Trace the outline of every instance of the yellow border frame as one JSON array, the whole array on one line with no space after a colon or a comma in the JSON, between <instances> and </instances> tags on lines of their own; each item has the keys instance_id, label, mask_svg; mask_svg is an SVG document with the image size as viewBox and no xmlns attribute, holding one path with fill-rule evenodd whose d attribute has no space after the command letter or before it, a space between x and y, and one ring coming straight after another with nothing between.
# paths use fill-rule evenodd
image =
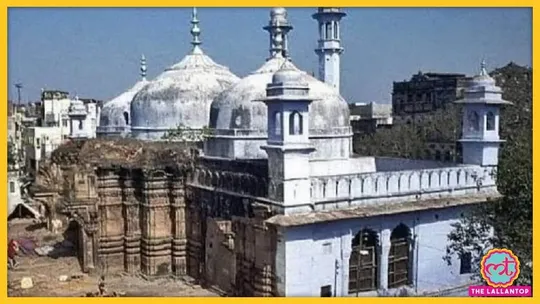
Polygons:
<instances>
[{"instance_id":1,"label":"yellow border frame","mask_svg":"<svg viewBox=\"0 0 540 304\"><path fill-rule=\"evenodd\" d=\"M269 7L278 6L301 7L331 6L346 7L531 7L533 11L533 58L532 62L536 62L540 57L534 45L540 33L540 21L536 20L537 14L533 0L475 0L471 1L457 0L416 0L404 1L388 0L384 1L368 0L361 1L339 0L331 0L307 1L303 0L273 1L259 1L256 5L252 1L238 0L224 2L216 0L202 0L183 3L169 0L148 1L134 0L94 0L78 1L46 0L8 0L3 2L0 19L6 21L0 23L0 40L6 42L5 47L1 48L3 72L0 76L0 96L4 96L4 106L0 107L0 114L2 121L6 119L0 131L2 139L7 144L7 99L8 95L7 72L7 12L9 7L132 7L136 6L161 7L189 6L208 7ZM238 303L261 303L273 301L294 303L331 301L344 303L349 302L374 302L381 303L398 301L416 303L429 303L434 301L442 303L458 302L462 303L487 301L492 302L507 303L509 298L323 298L184 298L38 298L7 298L7 267L0 267L0 272L4 283L0 285L0 302L7 303L69 303L83 301L87 303L96 303L100 301L111 301L119 303L147 303L148 301L164 303L174 303L178 301L193 303L217 303L221 302ZM0 218L5 228L0 230L3 248L0 252L1 265L7 265L7 208L3 207L0 210ZM7 145L0 145L2 171L7 173ZM539 73L533 69L533 100L540 94L535 94L540 87ZM7 174L0 174L0 188L4 198L7 199ZM539 127L540 107L533 107L533 125ZM534 298L512 298L512 302L518 301L522 303L534 303ZM540 233L534 233L533 247L539 246ZM538 299L540 292L540 281L533 288L533 293ZM534 148L533 153L533 162L537 163L540 153ZM539 231L540 221L533 221L533 231ZM533 146L536 147L540 133L533 135ZM540 250L534 250L534 260L539 261ZM533 211L534 218L539 218L539 210L537 206ZM540 199L533 195L533 205L540 204ZM533 179L533 185L535 190L540 179ZM540 174L537 166L532 168L535 175ZM537 265L535 273L540 273Z\"/></svg>"}]
</instances>

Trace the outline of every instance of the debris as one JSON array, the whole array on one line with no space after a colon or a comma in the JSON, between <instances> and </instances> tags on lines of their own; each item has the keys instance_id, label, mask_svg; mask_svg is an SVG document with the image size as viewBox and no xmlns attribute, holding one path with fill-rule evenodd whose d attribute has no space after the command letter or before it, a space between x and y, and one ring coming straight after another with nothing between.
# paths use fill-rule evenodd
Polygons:
<instances>
[{"instance_id":1,"label":"debris","mask_svg":"<svg viewBox=\"0 0 540 304\"><path fill-rule=\"evenodd\" d=\"M24 255L33 254L34 252L34 248L35 250L36 245L34 241L30 239L26 239L23 238L15 240L18 242L20 249L21 253L26 254Z\"/></svg>"},{"instance_id":2,"label":"debris","mask_svg":"<svg viewBox=\"0 0 540 304\"><path fill-rule=\"evenodd\" d=\"M52 252L54 249L54 247L49 245L47 245L45 246L39 247L34 250L39 256L45 256Z\"/></svg>"},{"instance_id":3,"label":"debris","mask_svg":"<svg viewBox=\"0 0 540 304\"><path fill-rule=\"evenodd\" d=\"M60 277L59 275L59 280L60 282L64 282L68 281L68 276L66 275L61 275Z\"/></svg>"},{"instance_id":4,"label":"debris","mask_svg":"<svg viewBox=\"0 0 540 304\"><path fill-rule=\"evenodd\" d=\"M71 279L77 279L75 280L80 279L81 279L85 277L85 274L73 274L72 276L71 274Z\"/></svg>"},{"instance_id":5,"label":"debris","mask_svg":"<svg viewBox=\"0 0 540 304\"><path fill-rule=\"evenodd\" d=\"M33 287L33 282L31 277L23 277L20 282L21 282L21 288L24 289L28 289Z\"/></svg>"}]
</instances>

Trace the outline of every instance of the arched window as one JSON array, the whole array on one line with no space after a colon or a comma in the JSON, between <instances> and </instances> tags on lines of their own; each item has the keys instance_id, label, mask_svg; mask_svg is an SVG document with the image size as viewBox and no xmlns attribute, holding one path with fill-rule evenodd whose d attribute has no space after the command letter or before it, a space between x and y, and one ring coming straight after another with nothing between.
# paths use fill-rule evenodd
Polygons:
<instances>
[{"instance_id":1,"label":"arched window","mask_svg":"<svg viewBox=\"0 0 540 304\"><path fill-rule=\"evenodd\" d=\"M486 118L486 128L488 131L492 131L495 130L495 115L491 111L487 113Z\"/></svg>"},{"instance_id":2,"label":"arched window","mask_svg":"<svg viewBox=\"0 0 540 304\"><path fill-rule=\"evenodd\" d=\"M282 113L277 111L274 114L274 130L275 135L281 135L282 129Z\"/></svg>"},{"instance_id":3,"label":"arched window","mask_svg":"<svg viewBox=\"0 0 540 304\"><path fill-rule=\"evenodd\" d=\"M332 38L336 39L339 39L338 24L339 23L334 23L334 28L333 26L334 33L334 37Z\"/></svg>"},{"instance_id":4,"label":"arched window","mask_svg":"<svg viewBox=\"0 0 540 304\"><path fill-rule=\"evenodd\" d=\"M407 285L409 285L410 247L410 230L406 225L400 224L392 231L390 239L391 243L388 265L388 288L395 288Z\"/></svg>"},{"instance_id":5,"label":"arched window","mask_svg":"<svg viewBox=\"0 0 540 304\"><path fill-rule=\"evenodd\" d=\"M468 115L468 119L469 131L475 131L473 132L479 131L480 127L479 125L480 121L479 120L479 116L477 112L475 111L470 111Z\"/></svg>"},{"instance_id":6,"label":"arched window","mask_svg":"<svg viewBox=\"0 0 540 304\"><path fill-rule=\"evenodd\" d=\"M377 290L378 286L378 252L377 248L378 240L377 235L373 230L367 229L363 229L355 235L352 241L352 250L349 262L349 294Z\"/></svg>"},{"instance_id":7,"label":"arched window","mask_svg":"<svg viewBox=\"0 0 540 304\"><path fill-rule=\"evenodd\" d=\"M332 39L332 27L330 22L329 22L325 24L326 33L325 34L325 39Z\"/></svg>"},{"instance_id":8,"label":"arched window","mask_svg":"<svg viewBox=\"0 0 540 304\"><path fill-rule=\"evenodd\" d=\"M295 111L290 114L289 119L289 134L292 135L301 135L303 132L303 121L302 116L299 112Z\"/></svg>"},{"instance_id":9,"label":"arched window","mask_svg":"<svg viewBox=\"0 0 540 304\"><path fill-rule=\"evenodd\" d=\"M123 114L124 120L126 125L129 125L129 114L128 112L124 112Z\"/></svg>"},{"instance_id":10,"label":"arched window","mask_svg":"<svg viewBox=\"0 0 540 304\"><path fill-rule=\"evenodd\" d=\"M83 130L83 120L78 120L79 122L79 130Z\"/></svg>"}]
</instances>

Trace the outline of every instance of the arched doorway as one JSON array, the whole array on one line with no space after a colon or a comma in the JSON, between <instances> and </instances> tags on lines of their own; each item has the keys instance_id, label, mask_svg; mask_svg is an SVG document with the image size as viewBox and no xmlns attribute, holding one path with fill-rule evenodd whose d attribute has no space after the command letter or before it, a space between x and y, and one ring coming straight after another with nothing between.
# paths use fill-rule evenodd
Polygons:
<instances>
[{"instance_id":1,"label":"arched doorway","mask_svg":"<svg viewBox=\"0 0 540 304\"><path fill-rule=\"evenodd\" d=\"M390 239L391 244L388 261L388 288L395 288L408 285L410 284L409 268L410 264L410 230L405 224L400 224L392 231Z\"/></svg>"},{"instance_id":2,"label":"arched doorway","mask_svg":"<svg viewBox=\"0 0 540 304\"><path fill-rule=\"evenodd\" d=\"M79 263L82 271L84 271L84 267L85 263L83 254L84 252L84 233L82 225L76 220L71 219L68 224L63 234L64 241L62 241L65 252L64 254L67 256L76 256Z\"/></svg>"},{"instance_id":3,"label":"arched doorway","mask_svg":"<svg viewBox=\"0 0 540 304\"><path fill-rule=\"evenodd\" d=\"M350 294L375 290L378 288L378 253L377 251L378 237L375 231L368 229L363 229L355 235L352 241L352 250L349 262L349 287L348 289Z\"/></svg>"}]
</instances>

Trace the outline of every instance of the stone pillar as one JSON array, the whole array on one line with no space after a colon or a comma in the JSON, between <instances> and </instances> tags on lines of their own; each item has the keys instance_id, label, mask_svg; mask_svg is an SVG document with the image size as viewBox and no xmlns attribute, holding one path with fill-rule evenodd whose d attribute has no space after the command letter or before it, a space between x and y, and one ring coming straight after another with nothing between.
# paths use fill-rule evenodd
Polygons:
<instances>
[{"instance_id":1,"label":"stone pillar","mask_svg":"<svg viewBox=\"0 0 540 304\"><path fill-rule=\"evenodd\" d=\"M164 172L158 171L156 172L150 172L145 177L144 196L146 200L142 205L141 211L143 216L143 226L141 230L141 270L143 275L147 277L155 277L171 275L171 229L170 206L167 189L168 185Z\"/></svg>"},{"instance_id":2,"label":"stone pillar","mask_svg":"<svg viewBox=\"0 0 540 304\"><path fill-rule=\"evenodd\" d=\"M171 214L173 231L172 248L172 269L173 275L179 277L187 274L186 247L187 247L186 230L185 207L184 198L183 183L180 179L173 182L172 197L173 201L171 203Z\"/></svg>"},{"instance_id":3,"label":"stone pillar","mask_svg":"<svg viewBox=\"0 0 540 304\"><path fill-rule=\"evenodd\" d=\"M413 234L409 243L409 250L410 254L408 255L412 258L410 258L409 271L410 283L414 286L416 291L417 285L416 287L417 279L417 274L418 266L417 268L418 262L417 263L418 258L417 253L418 253L417 249L418 243L418 236L419 235ZM416 232L417 227L413 227L414 234Z\"/></svg>"},{"instance_id":4,"label":"stone pillar","mask_svg":"<svg viewBox=\"0 0 540 304\"><path fill-rule=\"evenodd\" d=\"M390 238L391 230L387 228L388 229L383 229L380 233L379 240L380 244L379 245L379 290L384 291L388 290L388 272L389 266L388 268L389 255L391 244Z\"/></svg>"},{"instance_id":5,"label":"stone pillar","mask_svg":"<svg viewBox=\"0 0 540 304\"><path fill-rule=\"evenodd\" d=\"M336 288L337 292L336 297L340 297L347 296L349 291L348 290L349 286L348 281L349 283L349 269L350 257L352 250L352 236L349 232L348 234L341 236L341 265L340 269L341 273L341 289ZM341 294L338 293L341 292Z\"/></svg>"},{"instance_id":6,"label":"stone pillar","mask_svg":"<svg viewBox=\"0 0 540 304\"><path fill-rule=\"evenodd\" d=\"M139 203L133 195L134 188L124 189L125 196L124 207L125 219L124 256L124 270L128 273L132 274L137 273L140 269L141 258L140 257L140 241L141 237L140 228L140 224Z\"/></svg>"}]
</instances>

